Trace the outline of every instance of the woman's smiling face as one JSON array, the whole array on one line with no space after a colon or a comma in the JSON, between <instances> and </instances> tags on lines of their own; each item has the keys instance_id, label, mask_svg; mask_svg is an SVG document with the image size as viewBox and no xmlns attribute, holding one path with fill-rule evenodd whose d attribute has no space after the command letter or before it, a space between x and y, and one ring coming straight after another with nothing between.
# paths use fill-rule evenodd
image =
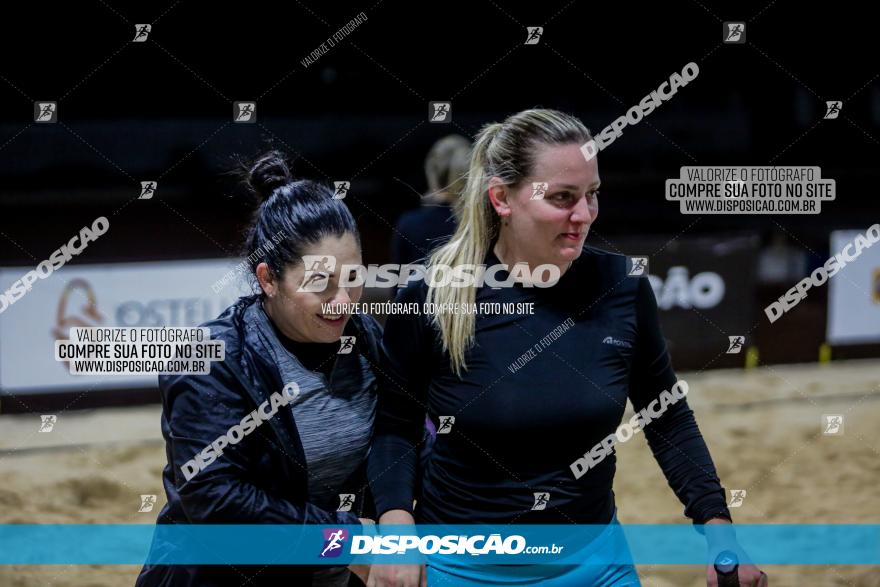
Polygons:
<instances>
[{"instance_id":1,"label":"woman's smiling face","mask_svg":"<svg viewBox=\"0 0 880 587\"><path fill-rule=\"evenodd\" d=\"M310 245L303 250L303 258L313 257L308 267L301 262L287 268L280 280L274 279L264 284L262 278L260 282L267 297L265 301L266 311L281 331L288 337L300 342L318 342L329 343L339 340L350 317L350 312L335 315L323 311L325 303L333 306L358 303L364 286L346 286L340 283L343 268L351 274L344 277L343 282L352 283L362 262L360 248L353 234L347 233L340 237L326 237L316 244ZM321 258L328 262L312 261Z\"/></svg>"}]
</instances>

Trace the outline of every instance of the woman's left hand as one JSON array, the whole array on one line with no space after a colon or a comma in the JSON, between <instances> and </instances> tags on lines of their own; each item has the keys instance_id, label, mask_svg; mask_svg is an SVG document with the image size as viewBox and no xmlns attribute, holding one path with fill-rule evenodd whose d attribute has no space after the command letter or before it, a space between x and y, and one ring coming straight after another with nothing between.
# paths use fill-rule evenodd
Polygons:
<instances>
[{"instance_id":1,"label":"woman's left hand","mask_svg":"<svg viewBox=\"0 0 880 587\"><path fill-rule=\"evenodd\" d=\"M715 518L706 522L706 535L710 545L710 551L715 552L728 548L737 552L740 557L741 563L738 567L737 571L739 587L765 587L769 585L768 576L756 566L745 561L747 555L736 542L734 535L730 531L733 526L729 520L722 518ZM707 572L707 587L716 587L720 584L713 564L709 564ZM711 531L709 527L715 527Z\"/></svg>"},{"instance_id":2,"label":"woman's left hand","mask_svg":"<svg viewBox=\"0 0 880 587\"><path fill-rule=\"evenodd\" d=\"M769 585L768 576L754 565L749 564L738 567L738 573L739 585L742 587L765 587ZM718 587L718 579L713 565L709 565L707 572L707 587Z\"/></svg>"}]
</instances>

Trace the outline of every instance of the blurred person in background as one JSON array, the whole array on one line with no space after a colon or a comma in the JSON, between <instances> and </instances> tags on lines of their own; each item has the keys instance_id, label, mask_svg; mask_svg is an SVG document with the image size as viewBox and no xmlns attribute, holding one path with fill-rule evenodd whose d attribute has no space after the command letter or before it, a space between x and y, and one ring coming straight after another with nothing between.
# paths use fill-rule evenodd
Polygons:
<instances>
[{"instance_id":1,"label":"blurred person in background","mask_svg":"<svg viewBox=\"0 0 880 587\"><path fill-rule=\"evenodd\" d=\"M428 193L422 199L422 206L418 209L406 212L400 218L392 237L391 263L402 264L414 263L425 258L430 251L440 244L454 232L456 223L455 207L465 186L471 144L469 140L459 135L448 135L435 143L429 151L425 161L425 170L428 186Z\"/></svg>"},{"instance_id":2,"label":"blurred person in background","mask_svg":"<svg viewBox=\"0 0 880 587\"><path fill-rule=\"evenodd\" d=\"M349 209L328 187L312 181L294 179L282 153L271 150L245 169L249 187L262 201L253 218L246 244L246 254L260 293L243 297L208 324L212 339L225 341L225 360L211 363L211 373L159 376L163 410L161 424L168 461L162 477L168 500L158 517L157 524L307 524L334 525L371 523L373 505L365 473L376 408L376 379L371 368L377 361L381 329L370 315L326 314L321 305L357 303L363 287L340 286L339 266L362 265L359 230ZM244 565L209 565L195 566L146 564L137 581L137 587L165 586L288 585L341 586L362 584L346 566ZM256 426L203 465L193 465L195 456L250 415ZM304 267L304 255L330 255L336 258L336 266ZM340 354L342 336L354 336L352 352ZM162 545L154 542L152 559L157 562ZM369 567L352 567L364 581Z\"/></svg>"},{"instance_id":3,"label":"blurred person in background","mask_svg":"<svg viewBox=\"0 0 880 587\"><path fill-rule=\"evenodd\" d=\"M775 285L798 281L809 273L807 255L803 250L791 245L783 231L774 231L771 236L769 244L761 250L759 254L757 270L758 278L761 284L771 284Z\"/></svg>"},{"instance_id":4,"label":"blurred person in background","mask_svg":"<svg viewBox=\"0 0 880 587\"><path fill-rule=\"evenodd\" d=\"M599 176L596 157L587 160L580 148L592 138L579 119L551 109L526 110L482 129L473 148L459 225L448 243L433 251L428 267L525 264L527 273L542 265L558 267L561 277L543 287L503 270L495 278L512 281L512 287L430 285L427 279L411 282L397 295L398 302L447 304L534 303L534 313L391 315L385 323L376 431L368 466L380 524L487 524L494 529L510 524L608 525L599 535L583 546L562 554L557 564L479 565L441 555L427 555L427 569L418 565L373 565L369 586L456 585L638 586L640 582L633 563L609 564L609 560L633 561L623 533L611 531L618 522L613 486L617 458L611 450L587 463L585 452L616 433L629 399L637 413L647 410L652 419L642 427L648 443L669 484L695 524L731 524L725 493L692 412L681 392L670 401L672 390L680 389L660 327L656 301L648 279L628 277L627 257L584 245L598 211ZM450 429L436 435L433 450L420 474L415 459L426 409L433 421L455 417ZM550 333L566 322L572 325L547 348L511 374L510 365ZM751 564L739 567L740 585L767 585L767 576ZM708 585L718 584L713 566L707 569ZM545 185L537 198L535 185Z\"/></svg>"}]
</instances>

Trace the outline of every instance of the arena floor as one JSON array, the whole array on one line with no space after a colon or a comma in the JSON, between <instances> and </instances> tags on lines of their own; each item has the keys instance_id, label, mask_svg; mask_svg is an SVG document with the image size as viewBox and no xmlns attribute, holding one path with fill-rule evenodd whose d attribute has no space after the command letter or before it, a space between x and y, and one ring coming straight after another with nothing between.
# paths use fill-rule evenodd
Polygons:
<instances>
[{"instance_id":1,"label":"arena floor","mask_svg":"<svg viewBox=\"0 0 880 587\"><path fill-rule=\"evenodd\" d=\"M742 506L731 511L739 523L880 523L880 360L839 362L824 366L796 365L678 374L690 384L689 398L726 488L748 490ZM165 500L160 475L165 462L164 448L159 431L159 406L80 411L60 415L52 433L38 433L39 415L0 416L0 523L152 523ZM624 523L685 523L682 508L663 478L642 435L617 448L619 469L615 484L620 520ZM55 586L114 587L133 584L139 566L0 566L0 584L11 587ZM880 586L880 568L863 566L765 567L772 586ZM639 566L645 587L697 587L706 585L704 567ZM837 436L822 435L822 414L844 414L844 434ZM159 502L150 513L138 513L141 494L158 494Z\"/></svg>"}]
</instances>

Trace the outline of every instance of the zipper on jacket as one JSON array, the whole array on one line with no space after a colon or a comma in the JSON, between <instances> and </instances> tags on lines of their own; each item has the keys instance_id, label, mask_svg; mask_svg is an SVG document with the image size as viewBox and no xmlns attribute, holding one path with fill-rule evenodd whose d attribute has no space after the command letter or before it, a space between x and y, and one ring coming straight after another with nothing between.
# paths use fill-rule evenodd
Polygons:
<instances>
[{"instance_id":1,"label":"zipper on jacket","mask_svg":"<svg viewBox=\"0 0 880 587\"><path fill-rule=\"evenodd\" d=\"M321 375L324 379L328 390L328 393L332 393L332 389L333 377L335 373L339 358L338 352L335 356L332 367L331 368L329 377L321 373Z\"/></svg>"}]
</instances>

